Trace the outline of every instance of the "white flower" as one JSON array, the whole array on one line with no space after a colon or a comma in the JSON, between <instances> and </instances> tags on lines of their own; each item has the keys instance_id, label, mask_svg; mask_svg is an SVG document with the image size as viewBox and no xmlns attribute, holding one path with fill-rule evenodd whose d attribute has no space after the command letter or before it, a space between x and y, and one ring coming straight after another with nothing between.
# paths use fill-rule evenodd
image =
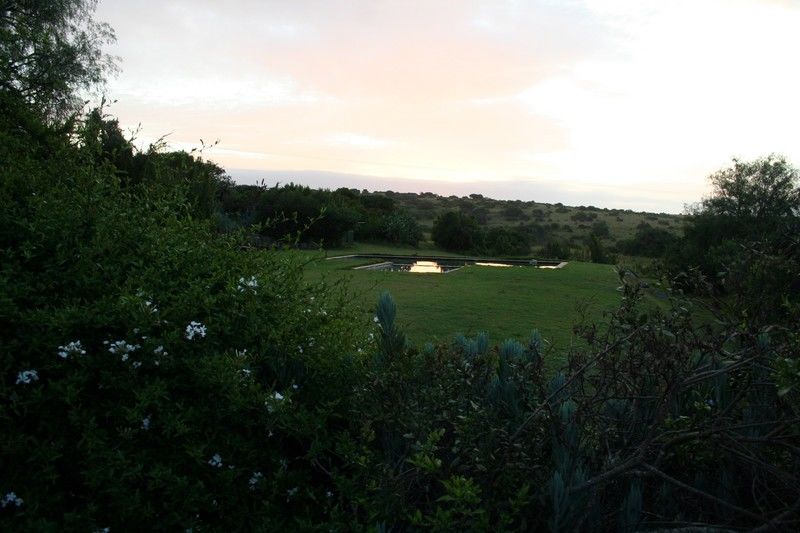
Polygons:
<instances>
[{"instance_id":1,"label":"white flower","mask_svg":"<svg viewBox=\"0 0 800 533\"><path fill-rule=\"evenodd\" d=\"M151 313L156 313L158 312L158 308L152 301L148 300L144 302L144 305L146 310L150 312Z\"/></svg>"},{"instance_id":2,"label":"white flower","mask_svg":"<svg viewBox=\"0 0 800 533\"><path fill-rule=\"evenodd\" d=\"M297 348L299 353L301 354L303 353L303 349L302 346L298 345Z\"/></svg>"},{"instance_id":3,"label":"white flower","mask_svg":"<svg viewBox=\"0 0 800 533\"><path fill-rule=\"evenodd\" d=\"M59 349L58 354L60 357L65 359L71 355L85 355L86 353L81 344L80 340L69 343L63 346L59 346L58 349Z\"/></svg>"},{"instance_id":4,"label":"white flower","mask_svg":"<svg viewBox=\"0 0 800 533\"><path fill-rule=\"evenodd\" d=\"M20 507L24 502L24 500L20 498L13 492L9 492L0 500L0 504L4 508L12 504L16 506L16 507Z\"/></svg>"},{"instance_id":5,"label":"white flower","mask_svg":"<svg viewBox=\"0 0 800 533\"><path fill-rule=\"evenodd\" d=\"M142 347L137 344L130 344L123 340L119 340L110 344L109 352L116 355L120 355L122 361L124 362L128 360L129 354Z\"/></svg>"},{"instance_id":6,"label":"white flower","mask_svg":"<svg viewBox=\"0 0 800 533\"><path fill-rule=\"evenodd\" d=\"M287 490L287 500L288 502L291 498L295 497L299 489L298 487L294 487L294 488Z\"/></svg>"},{"instance_id":7,"label":"white flower","mask_svg":"<svg viewBox=\"0 0 800 533\"><path fill-rule=\"evenodd\" d=\"M374 316L373 320L376 324L377 322L378 324L379 320L378 316Z\"/></svg>"},{"instance_id":8,"label":"white flower","mask_svg":"<svg viewBox=\"0 0 800 533\"><path fill-rule=\"evenodd\" d=\"M251 490L255 490L257 486L261 479L263 479L263 474L259 471L255 471L249 480L249 485Z\"/></svg>"},{"instance_id":9,"label":"white flower","mask_svg":"<svg viewBox=\"0 0 800 533\"><path fill-rule=\"evenodd\" d=\"M299 388L300 387L296 384L293 384L292 387L294 390L298 390Z\"/></svg>"},{"instance_id":10,"label":"white flower","mask_svg":"<svg viewBox=\"0 0 800 533\"><path fill-rule=\"evenodd\" d=\"M142 421L142 426L141 424L142 429L147 430L149 430L151 422L151 418L148 414Z\"/></svg>"},{"instance_id":11,"label":"white flower","mask_svg":"<svg viewBox=\"0 0 800 533\"><path fill-rule=\"evenodd\" d=\"M271 398L265 401L265 405L267 409L270 413L274 412L279 405L285 401L290 401L287 399L285 399L284 395L276 391Z\"/></svg>"},{"instance_id":12,"label":"white flower","mask_svg":"<svg viewBox=\"0 0 800 533\"><path fill-rule=\"evenodd\" d=\"M333 493L330 491L326 491L326 496L329 498L333 497Z\"/></svg>"},{"instance_id":13,"label":"white flower","mask_svg":"<svg viewBox=\"0 0 800 533\"><path fill-rule=\"evenodd\" d=\"M222 467L222 459L220 455L221 454L215 453L212 457L207 463L213 467L219 468Z\"/></svg>"},{"instance_id":14,"label":"white flower","mask_svg":"<svg viewBox=\"0 0 800 533\"><path fill-rule=\"evenodd\" d=\"M206 336L206 327L201 323L195 321L191 321L189 325L186 326L185 335L186 340L193 340L196 335L202 338Z\"/></svg>"},{"instance_id":15,"label":"white flower","mask_svg":"<svg viewBox=\"0 0 800 533\"><path fill-rule=\"evenodd\" d=\"M325 311L324 309L320 311L320 314L323 316L327 316L327 314L326 309Z\"/></svg>"},{"instance_id":16,"label":"white flower","mask_svg":"<svg viewBox=\"0 0 800 533\"><path fill-rule=\"evenodd\" d=\"M30 369L32 370L27 370L19 372L17 377L16 384L28 384L39 379L37 370Z\"/></svg>"},{"instance_id":17,"label":"white flower","mask_svg":"<svg viewBox=\"0 0 800 533\"><path fill-rule=\"evenodd\" d=\"M132 365L134 369L137 369L143 364L139 361L134 361L133 360Z\"/></svg>"},{"instance_id":18,"label":"white flower","mask_svg":"<svg viewBox=\"0 0 800 533\"><path fill-rule=\"evenodd\" d=\"M252 276L248 279L242 278L239 279L237 288L241 292L248 290L252 290L254 293L258 287L258 282L255 277L256 276Z\"/></svg>"},{"instance_id":19,"label":"white flower","mask_svg":"<svg viewBox=\"0 0 800 533\"><path fill-rule=\"evenodd\" d=\"M165 351L163 345L160 345L154 349L153 352L156 355L168 355L168 352Z\"/></svg>"},{"instance_id":20,"label":"white flower","mask_svg":"<svg viewBox=\"0 0 800 533\"><path fill-rule=\"evenodd\" d=\"M93 533L110 533L110 527L103 527L105 528L95 530L95 532Z\"/></svg>"}]
</instances>

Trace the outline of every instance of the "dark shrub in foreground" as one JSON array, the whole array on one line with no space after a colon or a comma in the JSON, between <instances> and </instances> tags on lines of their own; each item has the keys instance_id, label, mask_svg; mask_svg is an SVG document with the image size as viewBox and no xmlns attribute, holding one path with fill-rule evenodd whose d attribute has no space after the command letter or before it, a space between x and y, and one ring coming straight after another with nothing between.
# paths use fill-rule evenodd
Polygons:
<instances>
[{"instance_id":1,"label":"dark shrub in foreground","mask_svg":"<svg viewBox=\"0 0 800 533\"><path fill-rule=\"evenodd\" d=\"M301 258L286 252L246 252L240 237L214 235L210 220L196 219L184 189L176 185L122 186L111 167L86 163L91 137L78 147L43 128L35 138L20 128L3 128L0 144L5 166L0 187L4 207L0 219L0 366L4 373L0 388L1 476L0 527L5 530L147 530L296 528L334 516L340 496L335 481L314 465L335 445L337 433L349 427L349 396L359 379L357 349L366 342L365 334L356 341L352 318L334 289L304 283ZM25 121L24 112L11 118L17 125Z\"/></svg>"}]
</instances>

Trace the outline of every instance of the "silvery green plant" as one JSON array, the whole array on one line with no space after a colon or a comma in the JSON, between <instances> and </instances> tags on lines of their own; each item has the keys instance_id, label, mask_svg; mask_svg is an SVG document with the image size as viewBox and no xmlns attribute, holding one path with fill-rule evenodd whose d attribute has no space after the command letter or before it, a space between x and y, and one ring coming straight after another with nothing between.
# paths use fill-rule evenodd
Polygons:
<instances>
[{"instance_id":1,"label":"silvery green plant","mask_svg":"<svg viewBox=\"0 0 800 533\"><path fill-rule=\"evenodd\" d=\"M397 328L395 322L397 310L396 305L391 295L387 292L383 292L379 298L376 311L377 324L380 330L380 341L379 345L380 349L377 355L378 362L382 363L397 357L403 353L407 344L406 336Z\"/></svg>"},{"instance_id":2,"label":"silvery green plant","mask_svg":"<svg viewBox=\"0 0 800 533\"><path fill-rule=\"evenodd\" d=\"M642 497L641 488L638 480L634 480L631 484L627 495L623 502L619 515L619 532L632 533L637 530L637 527L641 520L642 506Z\"/></svg>"}]
</instances>

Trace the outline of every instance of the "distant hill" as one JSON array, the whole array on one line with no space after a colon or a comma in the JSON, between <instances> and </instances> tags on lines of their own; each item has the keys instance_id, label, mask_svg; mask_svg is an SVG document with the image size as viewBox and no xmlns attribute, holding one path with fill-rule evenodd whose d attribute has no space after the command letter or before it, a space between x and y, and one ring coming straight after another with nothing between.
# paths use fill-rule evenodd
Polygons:
<instances>
[{"instance_id":1,"label":"distant hill","mask_svg":"<svg viewBox=\"0 0 800 533\"><path fill-rule=\"evenodd\" d=\"M677 236L681 233L683 215L660 213L638 212L627 209L610 209L591 206L566 206L560 203L552 204L531 201L509 200L496 200L475 193L465 197L451 196L441 196L430 192L418 193L404 193L389 191L376 191L368 194L384 196L393 199L397 205L410 213L422 227L426 238L430 238L431 225L438 214L451 210L460 210L473 216L485 227L506 226L523 226L529 233L535 250L540 249L547 243L553 241L565 242L576 248L583 247L586 240L593 231L602 239L604 245L613 251L619 241L633 238L639 228L646 225L665 230Z\"/></svg>"}]
</instances>

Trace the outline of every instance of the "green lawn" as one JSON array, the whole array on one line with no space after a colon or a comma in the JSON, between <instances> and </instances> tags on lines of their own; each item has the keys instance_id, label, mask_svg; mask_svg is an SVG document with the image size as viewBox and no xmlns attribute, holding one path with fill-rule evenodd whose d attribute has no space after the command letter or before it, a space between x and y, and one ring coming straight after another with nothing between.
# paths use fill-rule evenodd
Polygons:
<instances>
[{"instance_id":1,"label":"green lawn","mask_svg":"<svg viewBox=\"0 0 800 533\"><path fill-rule=\"evenodd\" d=\"M526 339L532 329L538 328L546 338L560 348L568 346L572 339L572 326L580 318L579 307L585 307L589 319L599 319L604 311L612 309L619 303L618 278L612 266L572 262L562 269L537 269L525 267L504 268L471 266L446 274L418 274L403 272L352 270L354 266L370 262L365 260L320 258L309 265L307 271L308 278L348 279L355 303L367 313L372 313L379 294L387 289L398 304L398 322L414 344L430 341L450 341L457 332L469 335L486 330L492 342L496 344L507 338ZM387 251L376 247L372 252ZM358 251L368 253L360 245ZM396 254L403 250L391 249Z\"/></svg>"}]
</instances>

